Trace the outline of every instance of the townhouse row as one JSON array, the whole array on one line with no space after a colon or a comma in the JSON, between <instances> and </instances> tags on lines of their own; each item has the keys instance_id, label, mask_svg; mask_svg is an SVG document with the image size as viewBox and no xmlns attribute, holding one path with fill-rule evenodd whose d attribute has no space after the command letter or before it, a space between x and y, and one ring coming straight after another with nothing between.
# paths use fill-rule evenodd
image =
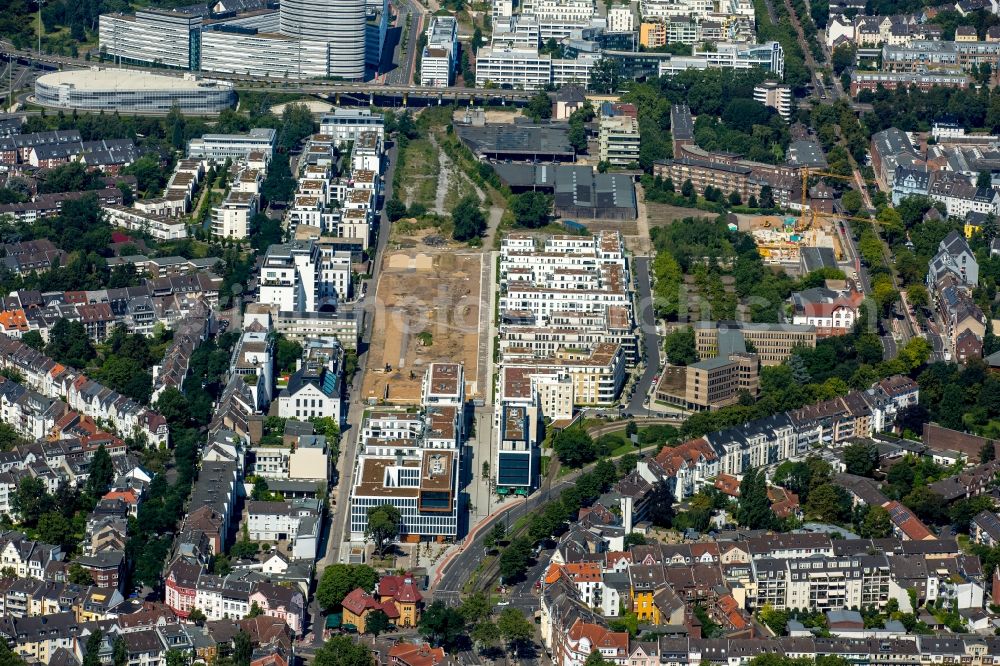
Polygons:
<instances>
[{"instance_id":1,"label":"townhouse row","mask_svg":"<svg viewBox=\"0 0 1000 666\"><path fill-rule=\"evenodd\" d=\"M169 436L169 429L165 418L157 412L145 407L89 378L79 371L55 362L44 354L5 334L0 334L0 368L17 371L24 379L25 385L48 398L64 400L70 408L97 421L109 423L119 437L141 441L150 446L166 446Z\"/></svg>"}]
</instances>

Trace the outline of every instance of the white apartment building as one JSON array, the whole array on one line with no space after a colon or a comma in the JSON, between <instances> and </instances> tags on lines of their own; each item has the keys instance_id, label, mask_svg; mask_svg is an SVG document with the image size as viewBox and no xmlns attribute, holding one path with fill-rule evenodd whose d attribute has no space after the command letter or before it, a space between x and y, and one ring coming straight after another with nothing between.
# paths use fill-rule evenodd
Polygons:
<instances>
[{"instance_id":1,"label":"white apartment building","mask_svg":"<svg viewBox=\"0 0 1000 666\"><path fill-rule=\"evenodd\" d=\"M482 88L492 86L523 90L537 90L545 88L552 80L552 57L548 55L540 55L537 49L509 47L484 47L477 53L476 70L476 86Z\"/></svg>"},{"instance_id":2,"label":"white apartment building","mask_svg":"<svg viewBox=\"0 0 1000 666\"><path fill-rule=\"evenodd\" d=\"M715 10L715 0L640 0L640 13L644 20L655 18L686 17L706 17Z\"/></svg>"},{"instance_id":3,"label":"white apartment building","mask_svg":"<svg viewBox=\"0 0 1000 666\"><path fill-rule=\"evenodd\" d=\"M597 15L596 4L593 0L534 0L530 11L526 10L525 13L535 16L541 24L552 20L579 23L588 23Z\"/></svg>"},{"instance_id":4,"label":"white apartment building","mask_svg":"<svg viewBox=\"0 0 1000 666\"><path fill-rule=\"evenodd\" d=\"M352 273L351 253L347 251L336 250L330 242L320 241L320 269L319 298L321 302L338 302L348 299L351 293Z\"/></svg>"},{"instance_id":5,"label":"white apartment building","mask_svg":"<svg viewBox=\"0 0 1000 666\"><path fill-rule=\"evenodd\" d=\"M600 53L580 53L577 58L569 59L555 59L551 60L552 83L557 86L572 84L578 84L585 87L589 87L591 70L599 63L602 57Z\"/></svg>"},{"instance_id":6,"label":"white apartment building","mask_svg":"<svg viewBox=\"0 0 1000 666\"><path fill-rule=\"evenodd\" d=\"M343 395L342 381L344 354L341 344L336 339L311 339L306 341L302 358L298 363L296 371L291 375L285 388L278 395L278 416L285 418L308 419L322 417L334 419L339 425L343 417L342 405ZM290 460L290 473L294 473L295 464Z\"/></svg>"},{"instance_id":7,"label":"white apartment building","mask_svg":"<svg viewBox=\"0 0 1000 666\"><path fill-rule=\"evenodd\" d=\"M381 159L383 152L382 140L376 132L362 132L353 144L351 156L351 172L366 171L376 174L381 174Z\"/></svg>"},{"instance_id":8,"label":"white apartment building","mask_svg":"<svg viewBox=\"0 0 1000 666\"><path fill-rule=\"evenodd\" d=\"M607 26L608 32L617 33L631 32L636 30L635 16L630 6L617 5L610 8L607 15Z\"/></svg>"},{"instance_id":9,"label":"white apartment building","mask_svg":"<svg viewBox=\"0 0 1000 666\"><path fill-rule=\"evenodd\" d=\"M219 238L240 239L247 238L250 234L250 221L259 211L259 196L254 193L233 189L222 203L212 208L211 213L211 230L213 235Z\"/></svg>"},{"instance_id":10,"label":"white apartment building","mask_svg":"<svg viewBox=\"0 0 1000 666\"><path fill-rule=\"evenodd\" d=\"M188 157L206 158L222 161L228 158L233 159L246 159L251 152L264 152L269 158L273 155L277 135L276 130L269 128L253 128L246 134L207 134L200 138L192 139L188 145Z\"/></svg>"},{"instance_id":11,"label":"white apartment building","mask_svg":"<svg viewBox=\"0 0 1000 666\"><path fill-rule=\"evenodd\" d=\"M787 120L791 116L792 106L792 96L790 87L773 82L766 82L760 85L754 87L754 100L766 106L777 110L780 115Z\"/></svg>"},{"instance_id":12,"label":"white apartment building","mask_svg":"<svg viewBox=\"0 0 1000 666\"><path fill-rule=\"evenodd\" d=\"M379 139L384 141L384 117L380 114L375 114L366 109L355 109L335 108L332 113L322 117L320 123L320 134L332 137L335 145L343 145L349 142L356 141L362 132L374 132L378 135Z\"/></svg>"},{"instance_id":13,"label":"white apartment building","mask_svg":"<svg viewBox=\"0 0 1000 666\"><path fill-rule=\"evenodd\" d=\"M102 205L101 209L107 217L109 223L115 226L148 234L159 240L167 241L186 238L188 234L186 225L183 219L176 217L166 217L144 214L134 209L121 206L109 205Z\"/></svg>"},{"instance_id":14,"label":"white apartment building","mask_svg":"<svg viewBox=\"0 0 1000 666\"><path fill-rule=\"evenodd\" d=\"M513 14L513 0L492 0L491 13L492 23L494 27L504 20L510 18Z\"/></svg>"},{"instance_id":15,"label":"white apartment building","mask_svg":"<svg viewBox=\"0 0 1000 666\"><path fill-rule=\"evenodd\" d=\"M491 44L495 48L509 47L514 48L537 49L541 42L541 34L538 21L534 16L521 14L517 14L494 22L494 27Z\"/></svg>"},{"instance_id":16,"label":"white apartment building","mask_svg":"<svg viewBox=\"0 0 1000 666\"><path fill-rule=\"evenodd\" d=\"M512 354L508 353L503 360L503 367L517 369L529 376L536 373L570 377L573 387L573 398L577 406L612 405L617 399L624 384L626 364L622 346L612 343L600 343L594 347L593 351L585 351L565 349L545 358Z\"/></svg>"},{"instance_id":17,"label":"white apartment building","mask_svg":"<svg viewBox=\"0 0 1000 666\"><path fill-rule=\"evenodd\" d=\"M289 243L273 245L268 248L259 272L259 302L277 306L280 311L298 311L313 312L317 310L319 304L320 258L319 248L314 241L293 241Z\"/></svg>"},{"instance_id":18,"label":"white apartment building","mask_svg":"<svg viewBox=\"0 0 1000 666\"><path fill-rule=\"evenodd\" d=\"M250 458L253 462L250 467L247 474L268 479L287 479L289 470L290 448L283 446L268 446L258 445L250 448Z\"/></svg>"},{"instance_id":19,"label":"white apartment building","mask_svg":"<svg viewBox=\"0 0 1000 666\"><path fill-rule=\"evenodd\" d=\"M420 72L420 82L422 86L445 87L451 85L457 62L458 49L457 30L457 21L454 17L446 16L433 16L426 32L427 41L422 54Z\"/></svg>"},{"instance_id":20,"label":"white apartment building","mask_svg":"<svg viewBox=\"0 0 1000 666\"><path fill-rule=\"evenodd\" d=\"M775 41L762 44L719 43L714 45L715 51L701 51L695 46L692 56L675 56L659 61L658 70L660 76L671 76L690 69L724 68L733 69L751 69L759 67L782 78L784 71L784 54L781 45Z\"/></svg>"},{"instance_id":21,"label":"white apartment building","mask_svg":"<svg viewBox=\"0 0 1000 666\"><path fill-rule=\"evenodd\" d=\"M247 502L248 528L249 537L251 541L262 541L275 542L283 540L293 540L299 531L302 521L310 519L315 520L317 515L315 509L301 502L279 501L255 501L251 500Z\"/></svg>"}]
</instances>

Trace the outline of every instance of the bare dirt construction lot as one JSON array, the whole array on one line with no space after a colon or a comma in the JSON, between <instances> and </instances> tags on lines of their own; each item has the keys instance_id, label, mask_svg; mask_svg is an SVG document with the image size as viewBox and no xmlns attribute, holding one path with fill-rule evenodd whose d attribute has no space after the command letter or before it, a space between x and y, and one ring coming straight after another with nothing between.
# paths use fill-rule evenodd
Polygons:
<instances>
[{"instance_id":1,"label":"bare dirt construction lot","mask_svg":"<svg viewBox=\"0 0 1000 666\"><path fill-rule=\"evenodd\" d=\"M481 306L481 287L484 268L482 253L447 241L433 228L391 237L386 251L376 290L376 305L369 356L362 392L362 398L368 401L408 404L419 403L422 380L428 364L435 362L464 362L468 396L480 395L477 384Z\"/></svg>"}]
</instances>

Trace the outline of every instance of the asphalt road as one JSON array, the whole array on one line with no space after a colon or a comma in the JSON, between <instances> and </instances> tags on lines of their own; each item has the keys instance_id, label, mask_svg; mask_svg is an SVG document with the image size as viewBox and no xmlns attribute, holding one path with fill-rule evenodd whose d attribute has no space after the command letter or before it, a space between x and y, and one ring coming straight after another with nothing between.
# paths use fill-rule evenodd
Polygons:
<instances>
[{"instance_id":1,"label":"asphalt road","mask_svg":"<svg viewBox=\"0 0 1000 666\"><path fill-rule=\"evenodd\" d=\"M385 83L393 85L410 85L416 58L416 48L423 26L423 10L415 0L400 0L396 6L397 12L397 19L396 23L400 30L400 39L402 39L402 32L405 28L407 17L411 17L411 22L405 46L400 43L394 62L398 65L386 74Z\"/></svg>"},{"instance_id":2,"label":"asphalt road","mask_svg":"<svg viewBox=\"0 0 1000 666\"><path fill-rule=\"evenodd\" d=\"M654 379L660 369L661 364L660 351L660 339L657 331L651 291L651 280L649 272L650 259L646 257L635 257L634 264L636 287L639 299L639 324L643 338L643 347L645 359L645 368L641 377L638 381L626 411L630 415L639 415L647 412L644 402Z\"/></svg>"},{"instance_id":3,"label":"asphalt road","mask_svg":"<svg viewBox=\"0 0 1000 666\"><path fill-rule=\"evenodd\" d=\"M379 218L375 256L370 267L372 278L360 284L358 288L365 290L366 295L359 305L365 311L365 324L358 352L358 371L349 389L347 425L341 443L341 453L337 466L339 479L333 498L335 504L332 508L332 527L326 554L321 561L321 569L329 564L346 560L342 550L350 506L349 495L352 483L357 449L356 438L364 408L359 396L363 374L366 370L367 356L375 310L375 286L381 261L389 235L389 222L383 211ZM394 143L387 153L389 163L384 175L383 202L392 198L392 186L397 156L397 147Z\"/></svg>"}]
</instances>

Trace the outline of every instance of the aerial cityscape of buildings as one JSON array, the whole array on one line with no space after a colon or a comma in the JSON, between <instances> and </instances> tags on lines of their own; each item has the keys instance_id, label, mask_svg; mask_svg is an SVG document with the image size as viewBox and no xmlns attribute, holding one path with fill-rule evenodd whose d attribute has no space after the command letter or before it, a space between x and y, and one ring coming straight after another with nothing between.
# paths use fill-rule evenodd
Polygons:
<instances>
[{"instance_id":1,"label":"aerial cityscape of buildings","mask_svg":"<svg viewBox=\"0 0 1000 666\"><path fill-rule=\"evenodd\" d=\"M995 666L1000 653L1000 3L833 0L491 0L485 3L366 0L222 0L210 4L13 2L0 13L0 530L0 654L14 666L481 666Z\"/></svg>"}]
</instances>

